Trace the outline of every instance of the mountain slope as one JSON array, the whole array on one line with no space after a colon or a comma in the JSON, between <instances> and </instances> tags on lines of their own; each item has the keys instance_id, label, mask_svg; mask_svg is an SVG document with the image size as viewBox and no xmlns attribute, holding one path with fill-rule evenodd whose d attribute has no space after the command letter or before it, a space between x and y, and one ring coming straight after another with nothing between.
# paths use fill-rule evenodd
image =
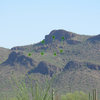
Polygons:
<instances>
[{"instance_id":1,"label":"mountain slope","mask_svg":"<svg viewBox=\"0 0 100 100\"><path fill-rule=\"evenodd\" d=\"M46 77L50 77L48 79L52 78L53 75L56 74L56 77L53 83L54 88L60 89L61 92L67 91L67 92L71 90L69 89L70 87L72 91L77 90L81 90L86 91L84 92L90 91L94 88L98 88L99 91L100 89L100 42L93 42L93 43L89 40L95 41L99 41L99 35L95 36L80 35L72 32L70 32L63 30L54 30L49 33L51 34L46 35L44 39L41 41L39 43L25 46L19 46L11 48L7 54L7 59L3 60L2 64L0 64L0 75L3 77L0 77L0 85L3 87L0 89L4 91L4 86L1 85L5 80L8 80L9 82L9 77L10 79L12 71L14 72L17 78L22 79L23 74L24 75L27 76L27 74L32 76L33 78L37 78L40 82L42 85ZM7 88L8 84L8 82L6 85ZM6 75L6 79L5 78Z\"/></svg>"},{"instance_id":2,"label":"mountain slope","mask_svg":"<svg viewBox=\"0 0 100 100\"><path fill-rule=\"evenodd\" d=\"M8 56L10 52L10 50L5 48L0 47L0 63L4 62L8 57Z\"/></svg>"},{"instance_id":3,"label":"mountain slope","mask_svg":"<svg viewBox=\"0 0 100 100\"><path fill-rule=\"evenodd\" d=\"M99 35L93 36L88 39L88 41L90 41L92 43L100 42L100 33Z\"/></svg>"}]
</instances>

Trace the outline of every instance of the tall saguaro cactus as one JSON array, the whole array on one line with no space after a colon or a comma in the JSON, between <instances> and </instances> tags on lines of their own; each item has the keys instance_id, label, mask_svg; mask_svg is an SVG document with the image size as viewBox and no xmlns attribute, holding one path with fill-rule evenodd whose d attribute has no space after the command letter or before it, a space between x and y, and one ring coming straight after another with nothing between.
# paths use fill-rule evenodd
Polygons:
<instances>
[{"instance_id":1,"label":"tall saguaro cactus","mask_svg":"<svg viewBox=\"0 0 100 100\"><path fill-rule=\"evenodd\" d=\"M54 100L54 89L52 89L52 100Z\"/></svg>"},{"instance_id":2,"label":"tall saguaro cactus","mask_svg":"<svg viewBox=\"0 0 100 100\"><path fill-rule=\"evenodd\" d=\"M89 92L89 100L91 100L91 96Z\"/></svg>"},{"instance_id":3,"label":"tall saguaro cactus","mask_svg":"<svg viewBox=\"0 0 100 100\"><path fill-rule=\"evenodd\" d=\"M97 100L97 90L95 89L93 89L93 100Z\"/></svg>"}]
</instances>

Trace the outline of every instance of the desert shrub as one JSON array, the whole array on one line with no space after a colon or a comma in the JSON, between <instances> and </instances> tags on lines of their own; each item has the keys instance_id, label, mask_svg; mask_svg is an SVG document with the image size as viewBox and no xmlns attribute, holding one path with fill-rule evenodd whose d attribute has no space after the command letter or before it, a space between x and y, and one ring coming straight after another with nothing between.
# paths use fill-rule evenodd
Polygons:
<instances>
[{"instance_id":1,"label":"desert shrub","mask_svg":"<svg viewBox=\"0 0 100 100\"><path fill-rule=\"evenodd\" d=\"M30 81L30 86L29 88L25 82L25 80L22 80L18 81L15 77L11 79L15 82L12 82L15 84L14 89L15 91L16 89L16 97L14 98L9 99L12 100L51 100L52 96L52 93L49 93L52 91L50 90L51 88L50 89L51 83L48 81L47 80L45 84L46 86L45 87L47 88L43 88L39 85L38 81L35 81L35 85L32 84L32 79L29 75Z\"/></svg>"},{"instance_id":2,"label":"desert shrub","mask_svg":"<svg viewBox=\"0 0 100 100\"><path fill-rule=\"evenodd\" d=\"M81 91L79 92L77 91L73 93L67 93L66 95L62 95L61 98L61 100L88 100L88 95Z\"/></svg>"}]
</instances>

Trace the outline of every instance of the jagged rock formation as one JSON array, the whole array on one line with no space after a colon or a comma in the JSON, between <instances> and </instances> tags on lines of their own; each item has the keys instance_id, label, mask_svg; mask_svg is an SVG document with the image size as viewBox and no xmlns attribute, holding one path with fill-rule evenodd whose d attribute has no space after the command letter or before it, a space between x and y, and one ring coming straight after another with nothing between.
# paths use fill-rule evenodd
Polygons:
<instances>
[{"instance_id":1,"label":"jagged rock formation","mask_svg":"<svg viewBox=\"0 0 100 100\"><path fill-rule=\"evenodd\" d=\"M93 64L88 62L83 62L73 61L69 61L65 66L63 69L63 71L70 70L80 70L88 68L92 70L100 70L100 65Z\"/></svg>"},{"instance_id":2,"label":"jagged rock formation","mask_svg":"<svg viewBox=\"0 0 100 100\"><path fill-rule=\"evenodd\" d=\"M94 70L100 70L100 65L90 63L86 63L86 65L89 69Z\"/></svg>"},{"instance_id":3,"label":"jagged rock formation","mask_svg":"<svg viewBox=\"0 0 100 100\"><path fill-rule=\"evenodd\" d=\"M8 58L4 63L3 61L2 65L8 65L13 66L17 64L19 64L25 66L34 66L35 65L35 61L32 60L34 59L32 59L28 57L27 57L20 52L17 53L13 51L13 52L10 53Z\"/></svg>"},{"instance_id":4,"label":"jagged rock formation","mask_svg":"<svg viewBox=\"0 0 100 100\"><path fill-rule=\"evenodd\" d=\"M59 41L54 44L57 44L59 42L60 43L62 39L62 37L64 37L64 41L67 41L65 42L72 45L81 43L81 42L77 40L73 40L72 38L78 36L78 34L67 31L61 29L59 30L55 30L51 31L49 35L46 35L44 40L46 45L47 46L49 44L53 45L52 42L53 44L53 40L52 36L55 36L55 40ZM44 44L43 46L41 42L40 41L39 43L34 45L35 47L35 51L39 50L37 49L43 49L41 48L46 49L49 47L45 47ZM11 50L18 50L22 51L28 49L27 46L19 46L11 48ZM33 45L32 44L32 46L33 46ZM29 47L30 49L30 46Z\"/></svg>"},{"instance_id":5,"label":"jagged rock formation","mask_svg":"<svg viewBox=\"0 0 100 100\"><path fill-rule=\"evenodd\" d=\"M49 64L43 61L41 61L38 65L38 66L28 72L28 74L35 73L39 73L45 75L50 75L51 76L56 73L60 72L64 71L62 72L66 71L71 70L69 71L74 70L84 70L88 68L92 70L100 70L100 65L93 64L88 62L84 62L74 61L69 61L62 70L62 68L55 67L57 66L50 64Z\"/></svg>"},{"instance_id":6,"label":"jagged rock formation","mask_svg":"<svg viewBox=\"0 0 100 100\"><path fill-rule=\"evenodd\" d=\"M61 71L61 69L51 64L49 64L43 61L41 61L36 68L33 69L28 72L28 74L35 73L40 73L44 75L48 75L52 76L53 74Z\"/></svg>"},{"instance_id":7,"label":"jagged rock formation","mask_svg":"<svg viewBox=\"0 0 100 100\"><path fill-rule=\"evenodd\" d=\"M61 41L61 38L64 37L66 42L68 40L69 40L77 35L78 34L70 32L63 30L54 30L50 32L50 34L45 36L45 39L46 43L51 43L53 41L52 36L55 36L55 40L57 40Z\"/></svg>"},{"instance_id":8,"label":"jagged rock formation","mask_svg":"<svg viewBox=\"0 0 100 100\"><path fill-rule=\"evenodd\" d=\"M69 70L78 69L82 68L83 64L83 63L76 61L69 61L65 66L63 70L64 71Z\"/></svg>"}]
</instances>

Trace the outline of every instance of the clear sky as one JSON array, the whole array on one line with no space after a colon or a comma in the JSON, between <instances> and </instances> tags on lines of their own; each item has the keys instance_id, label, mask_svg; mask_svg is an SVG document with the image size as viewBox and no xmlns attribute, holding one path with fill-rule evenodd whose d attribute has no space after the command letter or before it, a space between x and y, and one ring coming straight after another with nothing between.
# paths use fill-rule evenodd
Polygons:
<instances>
[{"instance_id":1,"label":"clear sky","mask_svg":"<svg viewBox=\"0 0 100 100\"><path fill-rule=\"evenodd\" d=\"M79 34L94 35L100 34L100 0L0 0L0 47L10 48L16 46L26 45L36 43L44 39L45 35L49 34L51 30L58 29L64 29L70 31L75 32Z\"/></svg>"}]
</instances>

